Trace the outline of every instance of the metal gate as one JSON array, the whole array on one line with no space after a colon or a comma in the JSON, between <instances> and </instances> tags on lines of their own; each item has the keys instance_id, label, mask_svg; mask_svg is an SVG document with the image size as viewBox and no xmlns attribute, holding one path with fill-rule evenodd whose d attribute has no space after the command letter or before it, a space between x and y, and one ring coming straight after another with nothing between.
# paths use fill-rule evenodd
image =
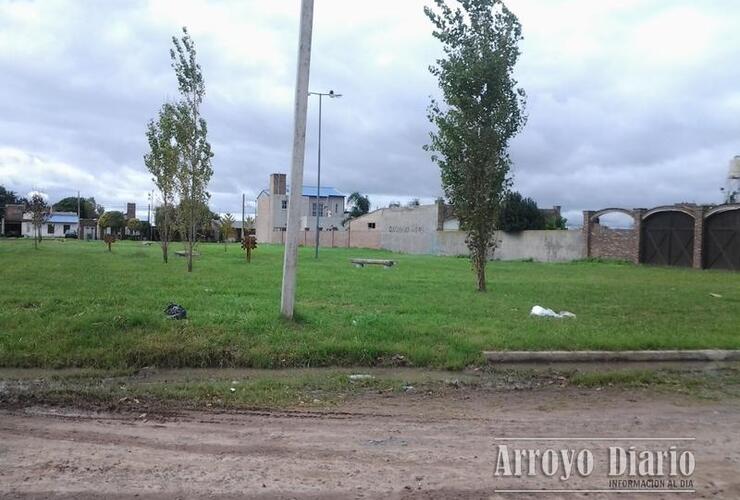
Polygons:
<instances>
[{"instance_id":1,"label":"metal gate","mask_svg":"<svg viewBox=\"0 0 740 500\"><path fill-rule=\"evenodd\" d=\"M694 225L694 218L687 214L677 211L667 211L655 213L642 221L642 234L641 262L648 264L671 266L680 266L691 267L693 263Z\"/></svg>"},{"instance_id":2,"label":"metal gate","mask_svg":"<svg viewBox=\"0 0 740 500\"><path fill-rule=\"evenodd\" d=\"M717 213L707 218L705 222L705 232L704 267L718 269L740 270L740 208Z\"/></svg>"}]
</instances>

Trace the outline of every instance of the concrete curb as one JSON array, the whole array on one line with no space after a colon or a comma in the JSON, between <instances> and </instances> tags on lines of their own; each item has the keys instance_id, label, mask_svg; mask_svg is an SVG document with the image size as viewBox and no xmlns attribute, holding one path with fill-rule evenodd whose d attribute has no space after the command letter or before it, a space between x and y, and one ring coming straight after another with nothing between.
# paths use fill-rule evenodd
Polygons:
<instances>
[{"instance_id":1,"label":"concrete curb","mask_svg":"<svg viewBox=\"0 0 740 500\"><path fill-rule=\"evenodd\" d=\"M540 362L544 363L567 362L647 362L678 361L740 361L740 350L652 350L650 351L483 351L484 357L491 363Z\"/></svg>"}]
</instances>

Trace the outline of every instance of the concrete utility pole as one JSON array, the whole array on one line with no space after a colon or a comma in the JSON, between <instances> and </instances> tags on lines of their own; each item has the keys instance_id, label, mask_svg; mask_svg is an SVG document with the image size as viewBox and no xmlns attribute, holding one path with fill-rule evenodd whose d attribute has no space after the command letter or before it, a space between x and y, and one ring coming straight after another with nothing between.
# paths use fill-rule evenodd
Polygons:
<instances>
[{"instance_id":1,"label":"concrete utility pole","mask_svg":"<svg viewBox=\"0 0 740 500\"><path fill-rule=\"evenodd\" d=\"M294 312L298 245L300 226L300 204L302 192L308 96L314 1L310 0L302 0L301 5L300 28L294 110L294 126L291 177L291 187L289 196L288 213L284 254L283 276L281 294L281 313L285 318L292 319Z\"/></svg>"}]
</instances>

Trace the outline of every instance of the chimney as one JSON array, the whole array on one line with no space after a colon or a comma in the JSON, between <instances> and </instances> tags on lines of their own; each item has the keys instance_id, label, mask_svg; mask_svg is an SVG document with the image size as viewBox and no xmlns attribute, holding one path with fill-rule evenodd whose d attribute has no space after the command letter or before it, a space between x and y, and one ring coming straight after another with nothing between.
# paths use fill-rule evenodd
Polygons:
<instances>
[{"instance_id":1,"label":"chimney","mask_svg":"<svg viewBox=\"0 0 740 500\"><path fill-rule=\"evenodd\" d=\"M126 218L127 219L132 219L136 218L136 204L134 203L127 203Z\"/></svg>"},{"instance_id":2,"label":"chimney","mask_svg":"<svg viewBox=\"0 0 740 500\"><path fill-rule=\"evenodd\" d=\"M281 195L285 195L287 190L286 187L286 174L274 173L270 175L270 183L269 190L271 194Z\"/></svg>"}]
</instances>

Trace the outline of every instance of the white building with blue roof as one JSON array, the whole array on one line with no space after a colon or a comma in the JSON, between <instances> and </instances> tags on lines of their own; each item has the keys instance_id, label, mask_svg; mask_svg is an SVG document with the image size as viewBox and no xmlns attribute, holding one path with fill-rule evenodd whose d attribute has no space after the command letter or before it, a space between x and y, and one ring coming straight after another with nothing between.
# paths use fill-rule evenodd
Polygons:
<instances>
[{"instance_id":1,"label":"white building with blue roof","mask_svg":"<svg viewBox=\"0 0 740 500\"><path fill-rule=\"evenodd\" d=\"M283 243L287 222L288 189L286 174L275 173L270 175L269 189L261 191L257 198L256 221L256 235L258 242L267 243ZM301 206L301 227L305 230L315 230L317 214L319 218L319 227L321 231L332 230L341 230L345 215L345 195L335 188L323 185L317 194L317 187L304 185L302 189Z\"/></svg>"},{"instance_id":2,"label":"white building with blue roof","mask_svg":"<svg viewBox=\"0 0 740 500\"><path fill-rule=\"evenodd\" d=\"M73 212L52 212L41 226L41 234L42 238L63 238L66 234L74 232L76 234L79 228L79 218L77 214ZM31 213L27 213L23 214L22 231L23 236L31 238L35 236L35 229L33 225Z\"/></svg>"}]
</instances>

